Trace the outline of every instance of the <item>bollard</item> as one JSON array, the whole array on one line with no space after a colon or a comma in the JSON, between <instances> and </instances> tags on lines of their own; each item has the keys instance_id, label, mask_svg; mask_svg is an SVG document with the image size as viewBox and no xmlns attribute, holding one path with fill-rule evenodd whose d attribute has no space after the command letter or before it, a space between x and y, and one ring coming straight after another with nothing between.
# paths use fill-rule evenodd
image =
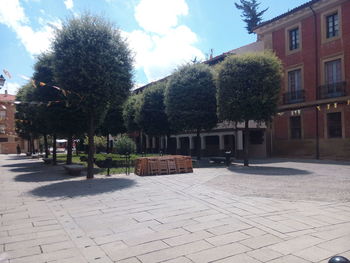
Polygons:
<instances>
[{"instance_id":1,"label":"bollard","mask_svg":"<svg viewBox=\"0 0 350 263\"><path fill-rule=\"evenodd\" d=\"M105 165L107 168L107 176L110 176L110 169L112 166L112 159L111 157L107 157L105 161Z\"/></svg>"},{"instance_id":2,"label":"bollard","mask_svg":"<svg viewBox=\"0 0 350 263\"><path fill-rule=\"evenodd\" d=\"M331 258L328 262L329 263L350 263L350 262L347 258L340 256L335 256Z\"/></svg>"},{"instance_id":3,"label":"bollard","mask_svg":"<svg viewBox=\"0 0 350 263\"><path fill-rule=\"evenodd\" d=\"M225 151L225 160L226 166L230 166L231 160L231 151L227 151L226 153Z\"/></svg>"}]
</instances>

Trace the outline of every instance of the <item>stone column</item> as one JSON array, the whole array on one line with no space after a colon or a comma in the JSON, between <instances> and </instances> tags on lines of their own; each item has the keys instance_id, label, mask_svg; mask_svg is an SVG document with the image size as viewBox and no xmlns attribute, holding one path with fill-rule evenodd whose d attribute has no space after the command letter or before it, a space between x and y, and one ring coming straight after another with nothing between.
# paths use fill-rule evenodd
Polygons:
<instances>
[{"instance_id":1,"label":"stone column","mask_svg":"<svg viewBox=\"0 0 350 263\"><path fill-rule=\"evenodd\" d=\"M146 136L146 149L149 149L150 148L149 141L149 136L148 135L144 135Z\"/></svg>"},{"instance_id":2,"label":"stone column","mask_svg":"<svg viewBox=\"0 0 350 263\"><path fill-rule=\"evenodd\" d=\"M156 138L154 137L152 137L152 149L155 149L156 147Z\"/></svg>"},{"instance_id":3,"label":"stone column","mask_svg":"<svg viewBox=\"0 0 350 263\"><path fill-rule=\"evenodd\" d=\"M224 135L219 135L219 148L221 151L225 150L224 137Z\"/></svg>"},{"instance_id":4,"label":"stone column","mask_svg":"<svg viewBox=\"0 0 350 263\"><path fill-rule=\"evenodd\" d=\"M181 147L180 140L180 139L177 135L176 140L176 147L178 151Z\"/></svg>"},{"instance_id":5,"label":"stone column","mask_svg":"<svg viewBox=\"0 0 350 263\"><path fill-rule=\"evenodd\" d=\"M237 150L243 150L243 134L242 130L238 130L237 133Z\"/></svg>"},{"instance_id":6,"label":"stone column","mask_svg":"<svg viewBox=\"0 0 350 263\"><path fill-rule=\"evenodd\" d=\"M160 136L160 148L163 149L164 149L164 137L162 136Z\"/></svg>"},{"instance_id":7,"label":"stone column","mask_svg":"<svg viewBox=\"0 0 350 263\"><path fill-rule=\"evenodd\" d=\"M190 150L193 150L194 148L193 138L195 138L193 136L189 136L189 146Z\"/></svg>"},{"instance_id":8,"label":"stone column","mask_svg":"<svg viewBox=\"0 0 350 263\"><path fill-rule=\"evenodd\" d=\"M201 140L201 150L205 150L206 148L205 136L200 136Z\"/></svg>"}]
</instances>

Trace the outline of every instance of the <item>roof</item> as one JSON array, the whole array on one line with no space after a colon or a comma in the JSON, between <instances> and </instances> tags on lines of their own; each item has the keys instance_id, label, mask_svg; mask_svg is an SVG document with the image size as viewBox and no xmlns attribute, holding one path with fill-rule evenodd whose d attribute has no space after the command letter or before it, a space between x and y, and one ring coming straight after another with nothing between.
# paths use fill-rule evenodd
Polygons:
<instances>
[{"instance_id":1,"label":"roof","mask_svg":"<svg viewBox=\"0 0 350 263\"><path fill-rule=\"evenodd\" d=\"M5 94L0 94L0 101L5 102L10 102L15 101L16 96L15 95Z\"/></svg>"},{"instance_id":2,"label":"roof","mask_svg":"<svg viewBox=\"0 0 350 263\"><path fill-rule=\"evenodd\" d=\"M305 8L307 8L311 6L315 3L320 1L322 0L311 0L293 9L274 18L267 21L261 23L254 28L254 30L255 30L268 24L278 20L289 15Z\"/></svg>"}]
</instances>

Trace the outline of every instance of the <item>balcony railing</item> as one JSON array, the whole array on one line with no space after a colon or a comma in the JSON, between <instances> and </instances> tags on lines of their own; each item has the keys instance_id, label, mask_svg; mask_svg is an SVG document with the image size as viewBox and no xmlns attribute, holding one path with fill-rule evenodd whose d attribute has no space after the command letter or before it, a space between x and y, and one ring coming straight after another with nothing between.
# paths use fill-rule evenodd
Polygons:
<instances>
[{"instance_id":1,"label":"balcony railing","mask_svg":"<svg viewBox=\"0 0 350 263\"><path fill-rule=\"evenodd\" d=\"M333 84L328 84L321 86L318 87L318 99L324 99L337 97L341 97L346 95L346 84L347 84L344 80L343 82L331 83Z\"/></svg>"},{"instance_id":2,"label":"balcony railing","mask_svg":"<svg viewBox=\"0 0 350 263\"><path fill-rule=\"evenodd\" d=\"M283 103L286 104L291 104L303 102L305 101L305 90L297 90L295 91L287 92L283 94Z\"/></svg>"}]
</instances>

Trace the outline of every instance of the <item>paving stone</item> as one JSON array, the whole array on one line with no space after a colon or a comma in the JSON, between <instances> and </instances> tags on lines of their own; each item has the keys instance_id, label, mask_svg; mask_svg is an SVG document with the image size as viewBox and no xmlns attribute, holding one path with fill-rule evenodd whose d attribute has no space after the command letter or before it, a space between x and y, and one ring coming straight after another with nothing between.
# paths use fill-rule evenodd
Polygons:
<instances>
[{"instance_id":1,"label":"paving stone","mask_svg":"<svg viewBox=\"0 0 350 263\"><path fill-rule=\"evenodd\" d=\"M168 238L178 236L189 233L183 229L179 229L181 228L177 229L176 229L148 234L137 237L138 238L125 239L124 242L129 245L132 246L149 242Z\"/></svg>"},{"instance_id":2,"label":"paving stone","mask_svg":"<svg viewBox=\"0 0 350 263\"><path fill-rule=\"evenodd\" d=\"M289 255L285 256L275 259L271 261L268 262L272 263L310 263L310 261L305 260L301 258L297 257L293 255Z\"/></svg>"},{"instance_id":3,"label":"paving stone","mask_svg":"<svg viewBox=\"0 0 350 263\"><path fill-rule=\"evenodd\" d=\"M268 262L272 260L283 256L283 254L277 252L271 249L267 248L259 248L261 249L256 249L252 251L247 252L248 255L262 262Z\"/></svg>"},{"instance_id":4,"label":"paving stone","mask_svg":"<svg viewBox=\"0 0 350 263\"><path fill-rule=\"evenodd\" d=\"M137 256L155 251L164 249L169 247L168 245L161 241L153 241L155 242L151 242L140 245L117 249L116 248L110 249L108 249L104 248L104 250L110 258L114 261L125 259L132 257L136 257Z\"/></svg>"},{"instance_id":5,"label":"paving stone","mask_svg":"<svg viewBox=\"0 0 350 263\"><path fill-rule=\"evenodd\" d=\"M283 241L281 238L274 236L270 234L265 234L267 235L258 236L246 239L242 241L240 241L240 243L253 249L256 249L268 246Z\"/></svg>"},{"instance_id":6,"label":"paving stone","mask_svg":"<svg viewBox=\"0 0 350 263\"><path fill-rule=\"evenodd\" d=\"M303 236L295 238L294 238L290 240L282 242L269 246L269 248L270 248L285 255L299 251L300 251L313 246L321 243L324 240L310 236Z\"/></svg>"},{"instance_id":7,"label":"paving stone","mask_svg":"<svg viewBox=\"0 0 350 263\"><path fill-rule=\"evenodd\" d=\"M187 234L171 238L165 239L162 240L167 244L171 246L176 246L181 245L208 238L213 236L213 235L205 231L198 231L198 232Z\"/></svg>"},{"instance_id":8,"label":"paving stone","mask_svg":"<svg viewBox=\"0 0 350 263\"><path fill-rule=\"evenodd\" d=\"M251 250L247 247L237 243L233 243L233 244L224 245L224 246L217 247L193 254L190 254L186 256L194 262L210 262L221 259L238 254Z\"/></svg>"},{"instance_id":9,"label":"paving stone","mask_svg":"<svg viewBox=\"0 0 350 263\"><path fill-rule=\"evenodd\" d=\"M314 246L309 248L293 253L297 256L301 258L302 258L311 262L318 262L322 260L326 260L330 258L334 255L334 252L332 252L323 248L320 248L316 246Z\"/></svg>"},{"instance_id":10,"label":"paving stone","mask_svg":"<svg viewBox=\"0 0 350 263\"><path fill-rule=\"evenodd\" d=\"M207 250L213 246L204 241L197 241L191 243L175 247L169 248L154 252L149 253L138 257L142 263L154 263L168 260L177 258L182 256L191 254L200 251Z\"/></svg>"},{"instance_id":11,"label":"paving stone","mask_svg":"<svg viewBox=\"0 0 350 263\"><path fill-rule=\"evenodd\" d=\"M235 262L244 263L259 263L262 261L259 261L245 254L241 254L239 255L233 256L220 260L214 262L217 263L231 263Z\"/></svg>"},{"instance_id":12,"label":"paving stone","mask_svg":"<svg viewBox=\"0 0 350 263\"><path fill-rule=\"evenodd\" d=\"M346 236L329 241L320 243L321 244L317 244L317 247L331 251L332 251L335 253L340 253L348 251L350 247L350 235L346 235Z\"/></svg>"},{"instance_id":13,"label":"paving stone","mask_svg":"<svg viewBox=\"0 0 350 263\"><path fill-rule=\"evenodd\" d=\"M246 239L250 238L251 237L241 232L232 232L234 233L230 233L222 235L215 236L210 238L206 238L206 241L216 246L220 246L232 243Z\"/></svg>"},{"instance_id":14,"label":"paving stone","mask_svg":"<svg viewBox=\"0 0 350 263\"><path fill-rule=\"evenodd\" d=\"M246 229L241 231L241 232L253 237L257 236L261 236L265 234L266 234L266 232L262 230L255 227L251 227L253 228Z\"/></svg>"}]
</instances>

